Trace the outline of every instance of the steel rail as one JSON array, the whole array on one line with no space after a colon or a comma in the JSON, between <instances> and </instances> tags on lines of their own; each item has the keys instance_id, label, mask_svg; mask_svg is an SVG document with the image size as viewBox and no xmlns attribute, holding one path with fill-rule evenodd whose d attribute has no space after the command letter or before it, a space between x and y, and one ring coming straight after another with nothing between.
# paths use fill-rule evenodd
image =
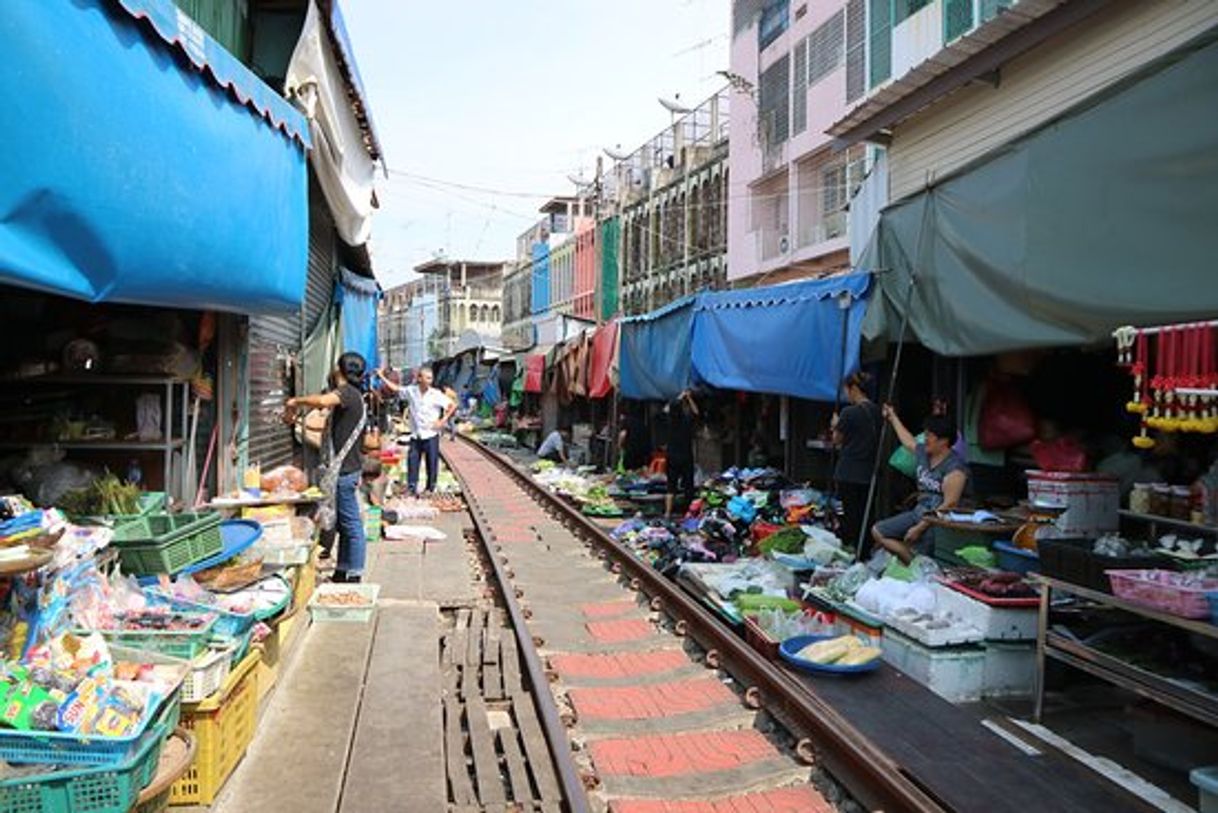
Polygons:
<instances>
[{"instance_id":1,"label":"steel rail","mask_svg":"<svg viewBox=\"0 0 1218 813\"><path fill-rule=\"evenodd\" d=\"M529 688L538 712L544 735L548 743L552 762L557 774L568 813L590 813L591 809L585 789L574 761L567 733L549 686L545 668L541 661L514 589L491 542L492 535L481 507L474 504L476 500L465 478L451 463L445 453L445 461L457 479L469 503L470 513L508 614L529 681Z\"/></svg>"},{"instance_id":2,"label":"steel rail","mask_svg":"<svg viewBox=\"0 0 1218 813\"><path fill-rule=\"evenodd\" d=\"M692 638L720 663L723 668L746 686L746 701L766 709L783 724L812 739L812 744L825 767L855 798L870 809L894 813L948 813L953 809L935 796L834 709L776 665L767 660L692 597L556 495L536 484L508 458L464 436L462 440L490 459L561 516L565 525L608 556L615 568L628 575L632 589L645 593L657 607L673 620L678 630ZM514 597L512 589L503 592ZM503 575L496 566L496 577Z\"/></svg>"}]
</instances>

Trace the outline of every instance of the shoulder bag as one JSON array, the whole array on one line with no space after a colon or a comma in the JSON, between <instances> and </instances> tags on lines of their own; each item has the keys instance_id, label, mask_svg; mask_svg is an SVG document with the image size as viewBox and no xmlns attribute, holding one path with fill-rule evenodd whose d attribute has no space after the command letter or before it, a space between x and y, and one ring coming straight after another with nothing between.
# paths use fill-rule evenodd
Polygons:
<instances>
[{"instance_id":1,"label":"shoulder bag","mask_svg":"<svg viewBox=\"0 0 1218 813\"><path fill-rule=\"evenodd\" d=\"M343 462L361 436L366 421L367 413L362 397L360 403L360 418L350 434L345 440L339 453L335 457L332 433L328 433L329 442L325 445L329 457L319 465L319 487L323 494L323 498L317 512L317 523L319 528L326 531L333 530L337 523L336 500L336 490Z\"/></svg>"}]
</instances>

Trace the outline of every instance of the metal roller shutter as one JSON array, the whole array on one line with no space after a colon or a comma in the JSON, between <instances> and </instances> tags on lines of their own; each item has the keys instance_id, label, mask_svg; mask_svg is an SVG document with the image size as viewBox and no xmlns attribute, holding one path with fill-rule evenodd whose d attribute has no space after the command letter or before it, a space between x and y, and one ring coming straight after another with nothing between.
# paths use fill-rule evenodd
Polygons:
<instances>
[{"instance_id":1,"label":"metal roller shutter","mask_svg":"<svg viewBox=\"0 0 1218 813\"><path fill-rule=\"evenodd\" d=\"M304 311L303 337L311 335L318 321L332 303L335 277L335 242L333 221L328 211L322 205L310 211L310 223L307 284Z\"/></svg>"},{"instance_id":2,"label":"metal roller shutter","mask_svg":"<svg viewBox=\"0 0 1218 813\"><path fill-rule=\"evenodd\" d=\"M248 366L250 384L249 445L248 458L251 464L257 463L266 468L292 462L294 447L292 432L280 419L284 401L295 392L293 379L300 348L300 316L259 316L250 318Z\"/></svg>"}]
</instances>

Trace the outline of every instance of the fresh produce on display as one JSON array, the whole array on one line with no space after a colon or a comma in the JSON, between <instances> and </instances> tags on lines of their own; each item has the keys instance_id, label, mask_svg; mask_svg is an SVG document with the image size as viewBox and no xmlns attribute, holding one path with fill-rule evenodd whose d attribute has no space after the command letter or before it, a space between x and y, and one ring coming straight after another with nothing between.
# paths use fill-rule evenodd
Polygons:
<instances>
[{"instance_id":1,"label":"fresh produce on display","mask_svg":"<svg viewBox=\"0 0 1218 813\"><path fill-rule=\"evenodd\" d=\"M833 638L815 642L798 651L797 657L819 665L862 665L878 658L881 654L879 649L867 646L854 635L843 635Z\"/></svg>"},{"instance_id":2,"label":"fresh produce on display","mask_svg":"<svg viewBox=\"0 0 1218 813\"><path fill-rule=\"evenodd\" d=\"M1026 581L1021 574L1014 573L987 571L970 568L958 568L945 571L944 579L986 596L1003 599L1030 598L1040 595L1038 590Z\"/></svg>"},{"instance_id":3,"label":"fresh produce on display","mask_svg":"<svg viewBox=\"0 0 1218 813\"><path fill-rule=\"evenodd\" d=\"M73 516L132 515L139 511L139 500L141 493L138 485L124 482L111 473L107 472L86 488L73 490L66 493L57 501L58 506L66 513Z\"/></svg>"}]
</instances>

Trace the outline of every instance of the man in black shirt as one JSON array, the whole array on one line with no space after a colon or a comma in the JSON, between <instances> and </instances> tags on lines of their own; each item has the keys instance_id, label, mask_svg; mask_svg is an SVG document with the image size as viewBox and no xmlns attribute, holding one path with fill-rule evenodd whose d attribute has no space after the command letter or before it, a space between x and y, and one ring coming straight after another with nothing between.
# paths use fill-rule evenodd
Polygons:
<instances>
[{"instance_id":1,"label":"man in black shirt","mask_svg":"<svg viewBox=\"0 0 1218 813\"><path fill-rule=\"evenodd\" d=\"M671 517L676 494L681 493L687 506L694 499L694 483L693 436L694 422L700 415L691 391L685 390L667 406L668 418L668 436L666 469L667 473L666 516Z\"/></svg>"},{"instance_id":2,"label":"man in black shirt","mask_svg":"<svg viewBox=\"0 0 1218 813\"><path fill-rule=\"evenodd\" d=\"M362 471L362 436L366 421L366 412L361 389L367 365L359 353L349 352L340 356L336 369L338 386L324 393L287 399L289 411L299 407L331 409L328 441L335 455L342 455L334 498L339 538L339 556L333 582L357 582L361 580L366 558L366 541L357 493Z\"/></svg>"}]
</instances>

